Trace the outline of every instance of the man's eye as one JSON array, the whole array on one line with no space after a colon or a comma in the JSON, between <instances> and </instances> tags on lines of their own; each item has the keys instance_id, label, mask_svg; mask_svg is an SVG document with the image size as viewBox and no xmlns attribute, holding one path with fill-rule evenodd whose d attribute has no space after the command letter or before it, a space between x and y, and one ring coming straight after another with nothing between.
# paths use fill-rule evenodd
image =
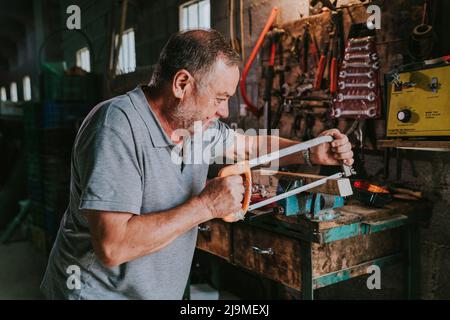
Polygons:
<instances>
[{"instance_id":1,"label":"man's eye","mask_svg":"<svg viewBox=\"0 0 450 320\"><path fill-rule=\"evenodd\" d=\"M215 100L219 103L226 101L227 100L222 98L218 98Z\"/></svg>"}]
</instances>

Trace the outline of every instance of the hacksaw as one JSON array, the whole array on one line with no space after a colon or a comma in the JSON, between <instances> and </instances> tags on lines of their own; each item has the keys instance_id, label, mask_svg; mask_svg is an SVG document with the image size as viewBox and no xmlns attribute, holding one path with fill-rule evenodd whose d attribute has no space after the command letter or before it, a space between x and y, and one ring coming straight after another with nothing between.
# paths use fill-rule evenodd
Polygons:
<instances>
[{"instance_id":1,"label":"hacksaw","mask_svg":"<svg viewBox=\"0 0 450 320\"><path fill-rule=\"evenodd\" d=\"M219 173L219 177L224 177L232 175L244 175L244 182L245 192L241 210L240 212L232 214L223 218L224 221L231 222L235 221L236 217L243 218L246 212L260 208L272 203L314 188L326 183L328 180L337 179L344 177L348 177L355 173L352 167L344 164L342 166L343 171L334 174L315 181L313 182L259 202L250 205L251 193L252 185L251 168L267 163L294 153L300 152L324 143L329 143L334 140L332 136L325 135L285 148L273 152L253 159L240 162L236 164L225 167Z\"/></svg>"}]
</instances>

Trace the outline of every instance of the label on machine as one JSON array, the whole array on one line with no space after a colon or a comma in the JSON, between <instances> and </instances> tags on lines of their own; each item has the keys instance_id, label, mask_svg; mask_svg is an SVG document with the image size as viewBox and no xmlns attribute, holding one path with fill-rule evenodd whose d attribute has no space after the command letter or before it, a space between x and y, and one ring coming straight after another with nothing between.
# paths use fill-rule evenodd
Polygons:
<instances>
[{"instance_id":1,"label":"label on machine","mask_svg":"<svg viewBox=\"0 0 450 320\"><path fill-rule=\"evenodd\" d=\"M398 73L395 80L387 82L387 104L388 108L387 121L387 137L432 137L445 136L450 137L450 65L432 68Z\"/></svg>"}]
</instances>

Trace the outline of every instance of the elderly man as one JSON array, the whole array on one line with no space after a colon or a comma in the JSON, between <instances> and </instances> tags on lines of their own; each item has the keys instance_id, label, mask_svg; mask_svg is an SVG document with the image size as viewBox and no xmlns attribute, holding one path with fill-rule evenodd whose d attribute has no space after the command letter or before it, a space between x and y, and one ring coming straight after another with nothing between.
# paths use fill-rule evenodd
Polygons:
<instances>
[{"instance_id":1,"label":"elderly man","mask_svg":"<svg viewBox=\"0 0 450 320\"><path fill-rule=\"evenodd\" d=\"M71 185L70 204L63 218L41 287L47 298L56 299L181 299L188 279L197 236L197 225L211 219L224 217L240 210L244 189L242 179L239 175L213 179L205 186L209 162L194 163L173 161L174 145L191 143L190 136L176 134L178 129L184 129L193 134L196 121L200 121L208 139L201 140L205 147L224 146L224 156L244 158L257 149L261 139L267 139L283 148L297 142L268 136L253 137L237 134L217 119L228 117L228 99L234 95L239 79L239 57L230 47L221 34L213 30L193 30L173 35L163 49L149 85L99 104L88 115L78 133L73 150L71 166ZM335 136L334 142L313 148L308 155L296 154L285 157L280 164L304 163L306 158L314 164L335 165L353 163L353 154L347 137L335 129L322 133Z\"/></svg>"}]
</instances>

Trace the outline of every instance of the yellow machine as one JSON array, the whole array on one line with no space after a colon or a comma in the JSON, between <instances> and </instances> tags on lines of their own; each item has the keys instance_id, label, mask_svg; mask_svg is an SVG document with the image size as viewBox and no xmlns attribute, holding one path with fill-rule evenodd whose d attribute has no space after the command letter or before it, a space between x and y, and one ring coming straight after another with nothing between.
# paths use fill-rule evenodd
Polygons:
<instances>
[{"instance_id":1,"label":"yellow machine","mask_svg":"<svg viewBox=\"0 0 450 320\"><path fill-rule=\"evenodd\" d=\"M450 65L443 65L402 72L394 75L393 80L386 82L388 111L387 114L387 137L450 137Z\"/></svg>"}]
</instances>

